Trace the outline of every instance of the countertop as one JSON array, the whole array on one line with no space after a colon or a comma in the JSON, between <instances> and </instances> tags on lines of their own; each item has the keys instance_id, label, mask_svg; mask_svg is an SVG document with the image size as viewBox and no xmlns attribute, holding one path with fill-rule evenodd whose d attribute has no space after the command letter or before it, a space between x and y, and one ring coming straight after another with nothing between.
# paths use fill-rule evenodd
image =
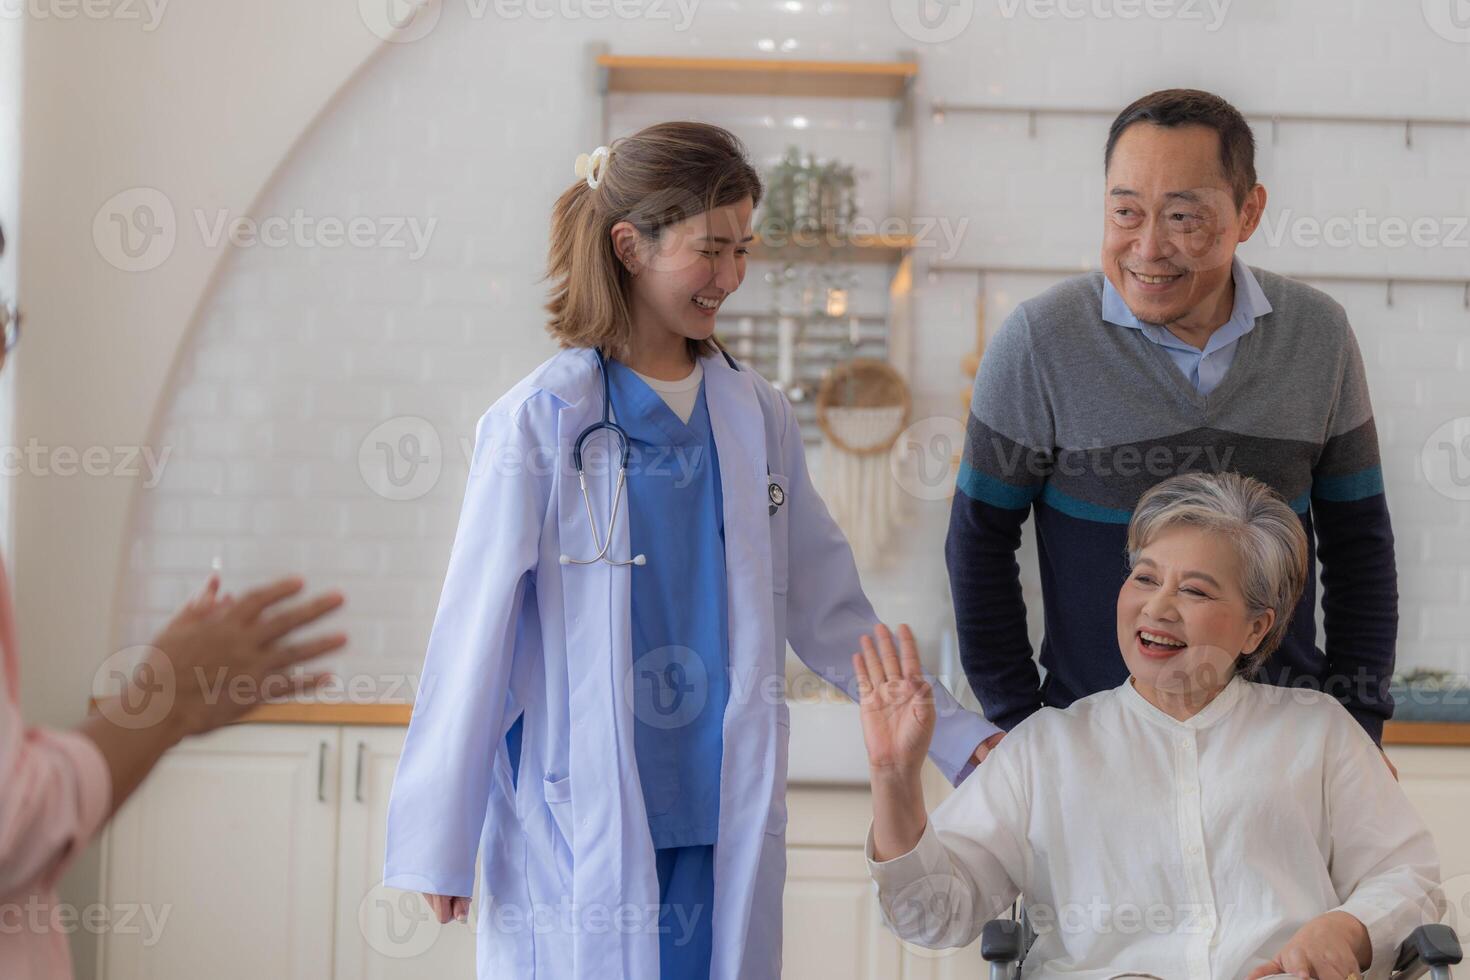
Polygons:
<instances>
[{"instance_id":1,"label":"countertop","mask_svg":"<svg viewBox=\"0 0 1470 980\"><path fill-rule=\"evenodd\" d=\"M1395 684L1391 688L1396 704L1393 720L1385 724L1383 743L1387 745L1470 745L1470 688L1439 689ZM246 717L246 722L407 726L412 706L406 703L369 704L290 702L262 706ZM854 707L845 703L803 701L792 703L793 727L801 726L803 736L856 733L857 718ZM851 740L842 738L843 745Z\"/></svg>"}]
</instances>

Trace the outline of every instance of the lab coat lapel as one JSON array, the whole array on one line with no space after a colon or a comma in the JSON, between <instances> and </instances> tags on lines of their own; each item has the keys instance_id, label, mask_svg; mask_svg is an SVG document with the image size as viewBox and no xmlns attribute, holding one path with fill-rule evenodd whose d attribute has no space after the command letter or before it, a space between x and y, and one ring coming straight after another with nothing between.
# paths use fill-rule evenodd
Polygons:
<instances>
[{"instance_id":1,"label":"lab coat lapel","mask_svg":"<svg viewBox=\"0 0 1470 980\"><path fill-rule=\"evenodd\" d=\"M720 356L705 359L706 404L719 459L726 533L725 542L731 637L730 667L732 674L732 696L752 693L742 686L748 678L766 674L772 667L773 630L768 612L753 616L737 615L742 610L762 610L771 603L770 540L766 498L768 465L763 414L749 369L736 371Z\"/></svg>"},{"instance_id":2,"label":"lab coat lapel","mask_svg":"<svg viewBox=\"0 0 1470 980\"><path fill-rule=\"evenodd\" d=\"M725 711L719 837L716 849L712 980L735 980L748 974L747 955L757 960L767 952L746 949L753 904L772 897L779 902L781 883L763 871L762 852L768 845L766 831L781 760L778 748L778 716L785 703L768 679L784 676L784 649L777 651L772 603L769 520L767 506L767 449L763 414L749 367L737 372L718 354L705 359L705 394L720 465L724 504L729 643L730 698Z\"/></svg>"},{"instance_id":3,"label":"lab coat lapel","mask_svg":"<svg viewBox=\"0 0 1470 980\"><path fill-rule=\"evenodd\" d=\"M639 569L598 563L559 566L563 591L571 728L569 755L573 819L573 937L576 977L657 976L657 921L630 932L614 926L618 910L630 906L643 911L657 905L657 883L634 751L631 676L630 576ZM561 553L587 559L599 551L570 457L572 446L583 429L601 419L602 380L595 370L589 394L562 410L559 419L558 533ZM616 439L598 433L584 446L584 468L599 535L606 535L617 482ZM625 486L608 555L617 559L629 557L627 494Z\"/></svg>"}]
</instances>

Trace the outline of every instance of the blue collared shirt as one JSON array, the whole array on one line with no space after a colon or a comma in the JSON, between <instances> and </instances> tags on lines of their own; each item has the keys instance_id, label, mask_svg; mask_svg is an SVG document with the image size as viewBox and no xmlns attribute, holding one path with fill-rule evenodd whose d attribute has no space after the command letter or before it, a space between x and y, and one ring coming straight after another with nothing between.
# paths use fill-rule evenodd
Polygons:
<instances>
[{"instance_id":1,"label":"blue collared shirt","mask_svg":"<svg viewBox=\"0 0 1470 980\"><path fill-rule=\"evenodd\" d=\"M1234 305L1231 318L1210 336L1203 351L1194 347L1170 333L1165 327L1138 320L1109 279L1104 278L1102 304L1102 320L1113 324L1140 330L1146 338L1163 348L1200 395L1208 396L1225 376L1232 362L1239 339L1254 329L1257 318L1271 312L1272 308L1256 279L1244 262L1237 256L1233 258L1232 271L1235 288Z\"/></svg>"}]
</instances>

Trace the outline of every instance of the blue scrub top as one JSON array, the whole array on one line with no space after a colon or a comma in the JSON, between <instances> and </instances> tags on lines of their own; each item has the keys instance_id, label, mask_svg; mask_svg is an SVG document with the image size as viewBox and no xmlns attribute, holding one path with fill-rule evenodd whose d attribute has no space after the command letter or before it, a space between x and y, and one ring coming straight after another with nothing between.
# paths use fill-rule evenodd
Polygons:
<instances>
[{"instance_id":1,"label":"blue scrub top","mask_svg":"<svg viewBox=\"0 0 1470 980\"><path fill-rule=\"evenodd\" d=\"M636 760L655 849L715 844L717 838L724 710L728 699L728 622L721 480L703 383L687 424L625 364L608 360L613 416L629 435L631 451L626 489L631 554L646 554L647 564L631 568L631 611Z\"/></svg>"}]
</instances>

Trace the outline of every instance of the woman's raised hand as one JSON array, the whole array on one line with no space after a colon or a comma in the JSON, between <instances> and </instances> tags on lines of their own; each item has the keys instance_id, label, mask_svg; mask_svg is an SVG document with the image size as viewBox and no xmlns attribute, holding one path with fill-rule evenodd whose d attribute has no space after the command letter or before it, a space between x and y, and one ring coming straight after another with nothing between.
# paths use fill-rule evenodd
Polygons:
<instances>
[{"instance_id":1,"label":"woman's raised hand","mask_svg":"<svg viewBox=\"0 0 1470 980\"><path fill-rule=\"evenodd\" d=\"M202 734L239 719L260 702L310 693L332 676L324 671L296 675L292 668L344 647L348 637L340 631L306 639L301 632L341 606L344 600L340 592L329 592L290 606L284 602L298 595L305 585L300 578L285 578L253 590L236 599L218 594L218 577L212 577L201 594L188 602L153 641L154 654L145 660L152 672L135 673L133 680L170 676L172 699L170 715L180 736Z\"/></svg>"},{"instance_id":2,"label":"woman's raised hand","mask_svg":"<svg viewBox=\"0 0 1470 980\"><path fill-rule=\"evenodd\" d=\"M922 766L935 729L936 715L932 688L926 680L913 636L907 625L900 625L896 652L893 637L886 626L878 625L873 638L861 637L862 652L853 656L859 686L862 727L871 769L875 775L916 778Z\"/></svg>"},{"instance_id":3,"label":"woman's raised hand","mask_svg":"<svg viewBox=\"0 0 1470 980\"><path fill-rule=\"evenodd\" d=\"M285 578L235 598L220 594L218 577L213 575L203 591L184 605L157 636L144 657L133 665L120 692L102 696L77 730L96 744L108 768L112 792L110 814L124 803L168 750L185 737L207 732L239 719L258 703L313 691L331 677L325 671L297 675L292 668L345 646L348 637L340 632L305 639L300 633L343 604L342 594L331 592L287 608L281 603L303 590L301 579Z\"/></svg>"}]
</instances>

